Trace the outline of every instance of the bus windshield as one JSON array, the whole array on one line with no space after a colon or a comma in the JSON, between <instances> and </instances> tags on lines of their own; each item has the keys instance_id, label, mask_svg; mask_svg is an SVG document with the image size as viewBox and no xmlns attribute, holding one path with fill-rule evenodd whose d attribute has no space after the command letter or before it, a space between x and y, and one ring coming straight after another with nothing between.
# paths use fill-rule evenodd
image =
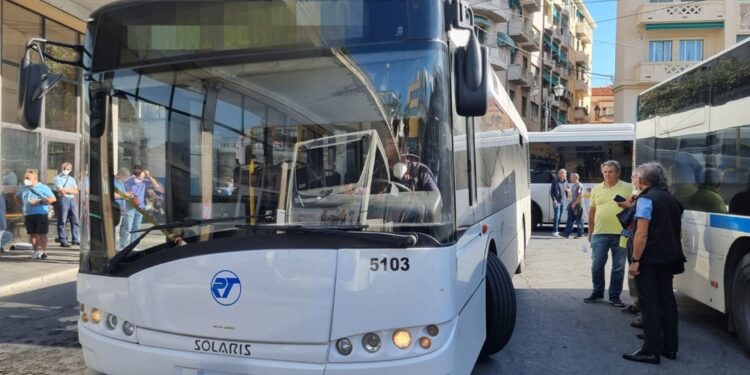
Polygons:
<instances>
[{"instance_id":1,"label":"bus windshield","mask_svg":"<svg viewBox=\"0 0 750 375\"><path fill-rule=\"evenodd\" d=\"M88 85L92 123L98 115L106 118L105 136L91 139L91 202L108 202L122 213L118 230L105 230L108 219L117 215L107 210L107 204L91 203L91 264L82 264L82 271L93 272L136 237L137 221L142 214L140 228L183 221L239 217L248 219L179 230L179 235L189 243L250 234L241 228L267 225L337 226L377 232L419 232L441 242L450 242L453 225L452 145L445 44L431 41L399 41L395 42L294 50L277 50L271 55L251 52L213 59L168 64L91 73ZM140 251L165 244L165 232L152 231L137 245Z\"/></svg>"}]
</instances>

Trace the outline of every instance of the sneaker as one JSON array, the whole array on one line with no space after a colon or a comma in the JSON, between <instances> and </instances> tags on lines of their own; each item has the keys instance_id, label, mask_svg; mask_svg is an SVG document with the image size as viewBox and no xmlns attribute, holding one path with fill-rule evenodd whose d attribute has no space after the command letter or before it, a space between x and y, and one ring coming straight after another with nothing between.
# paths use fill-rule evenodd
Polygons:
<instances>
[{"instance_id":1,"label":"sneaker","mask_svg":"<svg viewBox=\"0 0 750 375\"><path fill-rule=\"evenodd\" d=\"M628 305L628 306L622 309L621 312L631 314L637 314L641 311L638 308L633 305Z\"/></svg>"},{"instance_id":2,"label":"sneaker","mask_svg":"<svg viewBox=\"0 0 750 375\"><path fill-rule=\"evenodd\" d=\"M40 259L44 260L47 259L48 255L47 256L46 252L42 252L40 256Z\"/></svg>"},{"instance_id":3,"label":"sneaker","mask_svg":"<svg viewBox=\"0 0 750 375\"><path fill-rule=\"evenodd\" d=\"M34 250L31 255L30 258L36 260L36 259L40 259L40 252L35 250Z\"/></svg>"},{"instance_id":4,"label":"sneaker","mask_svg":"<svg viewBox=\"0 0 750 375\"><path fill-rule=\"evenodd\" d=\"M67 248L71 247L71 244L67 242L62 242L60 245L60 247Z\"/></svg>"},{"instance_id":5,"label":"sneaker","mask_svg":"<svg viewBox=\"0 0 750 375\"><path fill-rule=\"evenodd\" d=\"M552 235L554 237L559 237L557 238L561 237L560 233L558 232L553 232Z\"/></svg>"},{"instance_id":6,"label":"sneaker","mask_svg":"<svg viewBox=\"0 0 750 375\"><path fill-rule=\"evenodd\" d=\"M80 245L80 242L76 241L72 241L71 243L72 245L76 245L76 246Z\"/></svg>"},{"instance_id":7,"label":"sneaker","mask_svg":"<svg viewBox=\"0 0 750 375\"><path fill-rule=\"evenodd\" d=\"M627 306L619 299L621 298L613 298L609 300L610 304L611 304L615 307L617 307L621 308Z\"/></svg>"},{"instance_id":8,"label":"sneaker","mask_svg":"<svg viewBox=\"0 0 750 375\"><path fill-rule=\"evenodd\" d=\"M603 297L603 296L592 293L589 297L583 299L583 302L586 303L593 303L598 301L602 299Z\"/></svg>"}]
</instances>

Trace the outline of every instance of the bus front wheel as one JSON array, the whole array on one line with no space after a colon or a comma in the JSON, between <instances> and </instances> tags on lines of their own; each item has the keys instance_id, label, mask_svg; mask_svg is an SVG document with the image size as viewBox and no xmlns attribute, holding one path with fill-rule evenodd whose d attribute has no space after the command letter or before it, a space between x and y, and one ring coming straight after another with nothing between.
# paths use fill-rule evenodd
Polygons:
<instances>
[{"instance_id":1,"label":"bus front wheel","mask_svg":"<svg viewBox=\"0 0 750 375\"><path fill-rule=\"evenodd\" d=\"M746 254L736 266L733 278L731 299L732 303L732 316L736 332L748 355L750 355L750 254Z\"/></svg>"},{"instance_id":2,"label":"bus front wheel","mask_svg":"<svg viewBox=\"0 0 750 375\"><path fill-rule=\"evenodd\" d=\"M505 347L511 337L514 330L516 318L516 298L511 276L495 254L490 252L487 259L486 286L486 339L480 355L487 356L496 353Z\"/></svg>"}]
</instances>

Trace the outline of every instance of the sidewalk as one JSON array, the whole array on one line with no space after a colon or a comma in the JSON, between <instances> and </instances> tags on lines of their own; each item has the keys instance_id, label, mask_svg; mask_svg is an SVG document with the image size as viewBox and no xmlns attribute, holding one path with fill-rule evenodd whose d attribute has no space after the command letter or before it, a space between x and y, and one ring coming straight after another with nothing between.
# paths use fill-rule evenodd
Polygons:
<instances>
[{"instance_id":1,"label":"sidewalk","mask_svg":"<svg viewBox=\"0 0 750 375\"><path fill-rule=\"evenodd\" d=\"M47 253L49 257L45 260L29 260L32 250L9 250L9 246L4 246L5 252L0 253L0 297L26 292L54 285L75 281L79 263L79 245L68 248L62 248L50 238Z\"/></svg>"}]
</instances>

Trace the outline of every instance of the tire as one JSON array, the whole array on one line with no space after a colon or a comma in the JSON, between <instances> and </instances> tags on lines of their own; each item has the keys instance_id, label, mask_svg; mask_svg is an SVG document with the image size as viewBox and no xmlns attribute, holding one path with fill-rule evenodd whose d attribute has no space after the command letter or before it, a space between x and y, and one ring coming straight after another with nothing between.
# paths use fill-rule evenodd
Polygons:
<instances>
[{"instance_id":1,"label":"tire","mask_svg":"<svg viewBox=\"0 0 750 375\"><path fill-rule=\"evenodd\" d=\"M746 254L739 262L735 268L732 284L731 297L731 313L737 335L747 354L750 355L750 254Z\"/></svg>"},{"instance_id":2,"label":"tire","mask_svg":"<svg viewBox=\"0 0 750 375\"><path fill-rule=\"evenodd\" d=\"M531 227L532 231L541 229L542 225L542 216L541 209L533 205L532 204L531 217Z\"/></svg>"},{"instance_id":3,"label":"tire","mask_svg":"<svg viewBox=\"0 0 750 375\"><path fill-rule=\"evenodd\" d=\"M480 354L482 356L488 356L498 352L504 348L512 336L515 327L516 317L516 302L515 291L512 283L511 276L494 253L490 252L487 258L486 289L486 339Z\"/></svg>"}]
</instances>

